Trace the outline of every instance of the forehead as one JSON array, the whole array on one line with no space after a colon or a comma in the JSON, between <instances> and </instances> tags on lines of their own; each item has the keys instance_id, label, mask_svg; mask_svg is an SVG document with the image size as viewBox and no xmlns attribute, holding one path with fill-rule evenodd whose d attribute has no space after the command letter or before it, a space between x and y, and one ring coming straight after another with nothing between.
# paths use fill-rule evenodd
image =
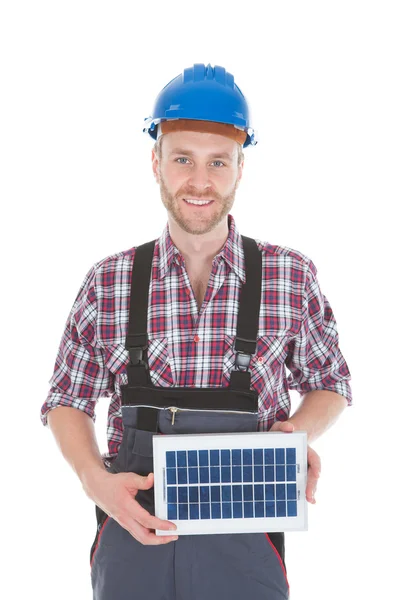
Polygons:
<instances>
[{"instance_id":1,"label":"forehead","mask_svg":"<svg viewBox=\"0 0 400 600\"><path fill-rule=\"evenodd\" d=\"M237 142L226 137L218 134L202 132L183 131L181 132L170 132L162 136L163 140L162 144L163 152L168 155L175 153L186 153L194 155L207 157L211 156L224 154L228 158L234 158L236 151Z\"/></svg>"}]
</instances>

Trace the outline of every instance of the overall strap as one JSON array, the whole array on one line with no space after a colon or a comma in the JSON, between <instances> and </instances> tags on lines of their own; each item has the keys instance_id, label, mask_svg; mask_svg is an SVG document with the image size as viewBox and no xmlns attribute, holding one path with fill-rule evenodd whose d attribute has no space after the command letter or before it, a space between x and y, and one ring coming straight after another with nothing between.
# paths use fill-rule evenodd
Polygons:
<instances>
[{"instance_id":1,"label":"overall strap","mask_svg":"<svg viewBox=\"0 0 400 600\"><path fill-rule=\"evenodd\" d=\"M240 296L239 309L237 323L237 335L234 347L237 353L235 366L236 370L231 371L230 387L250 390L250 384L251 374L248 369L252 355L256 353L259 318L261 298L262 276L262 255L257 245L256 241L252 238L242 235L243 246L245 259L246 281L240 291Z\"/></svg>"},{"instance_id":2,"label":"overall strap","mask_svg":"<svg viewBox=\"0 0 400 600\"><path fill-rule=\"evenodd\" d=\"M128 385L146 385L151 383L148 368L147 351L148 343L147 320L151 271L156 239L141 245L136 248L132 271L128 330L125 342L125 347L128 351L130 355L130 362L127 366Z\"/></svg>"}]
</instances>

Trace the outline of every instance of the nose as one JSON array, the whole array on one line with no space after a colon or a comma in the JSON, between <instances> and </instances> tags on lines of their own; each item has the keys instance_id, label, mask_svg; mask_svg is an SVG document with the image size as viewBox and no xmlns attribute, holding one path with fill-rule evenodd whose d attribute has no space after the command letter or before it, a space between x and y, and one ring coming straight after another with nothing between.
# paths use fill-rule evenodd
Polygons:
<instances>
[{"instance_id":1,"label":"nose","mask_svg":"<svg viewBox=\"0 0 400 600\"><path fill-rule=\"evenodd\" d=\"M188 182L192 186L200 191L204 190L209 187L211 187L211 183L209 179L209 174L207 166L199 165L195 165L191 170L190 176Z\"/></svg>"}]
</instances>

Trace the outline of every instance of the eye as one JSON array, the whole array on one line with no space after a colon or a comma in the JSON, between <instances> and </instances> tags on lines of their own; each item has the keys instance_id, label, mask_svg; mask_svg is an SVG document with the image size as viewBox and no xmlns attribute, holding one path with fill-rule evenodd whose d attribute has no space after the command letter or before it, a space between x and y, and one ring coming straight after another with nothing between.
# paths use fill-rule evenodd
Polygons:
<instances>
[{"instance_id":1,"label":"eye","mask_svg":"<svg viewBox=\"0 0 400 600\"><path fill-rule=\"evenodd\" d=\"M186 164L188 163L183 163L178 161L188 161L189 159L185 157L180 157L176 159L176 163L177 162L180 164ZM222 161L216 160L215 162L214 160L212 164L218 163L222 166L224 166L224 163ZM222 167L217 167L220 168Z\"/></svg>"}]
</instances>

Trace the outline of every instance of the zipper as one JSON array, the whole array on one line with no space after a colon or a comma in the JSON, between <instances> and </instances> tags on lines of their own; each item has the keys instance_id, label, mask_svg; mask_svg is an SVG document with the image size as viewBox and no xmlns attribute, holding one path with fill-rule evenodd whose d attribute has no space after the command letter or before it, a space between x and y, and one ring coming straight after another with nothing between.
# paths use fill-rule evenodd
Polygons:
<instances>
[{"instance_id":1,"label":"zipper","mask_svg":"<svg viewBox=\"0 0 400 600\"><path fill-rule=\"evenodd\" d=\"M172 413L172 425L174 425L175 415L178 410L178 408L176 407L170 407L169 409Z\"/></svg>"},{"instance_id":2,"label":"zipper","mask_svg":"<svg viewBox=\"0 0 400 600\"><path fill-rule=\"evenodd\" d=\"M256 412L254 411L238 411L232 410L212 409L184 409L176 407L169 407L168 409L172 414L172 420L171 424L174 425L175 417L176 413L179 411L193 411L197 412L201 410L201 412L208 412L217 413L215 412L224 413L248 414L256 414Z\"/></svg>"}]
</instances>

